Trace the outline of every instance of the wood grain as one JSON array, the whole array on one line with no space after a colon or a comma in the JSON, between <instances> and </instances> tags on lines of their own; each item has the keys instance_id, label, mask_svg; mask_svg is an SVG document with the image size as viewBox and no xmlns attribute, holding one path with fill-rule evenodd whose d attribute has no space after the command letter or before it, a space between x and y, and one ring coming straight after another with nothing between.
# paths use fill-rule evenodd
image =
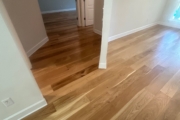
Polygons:
<instances>
[{"instance_id":1,"label":"wood grain","mask_svg":"<svg viewBox=\"0 0 180 120\"><path fill-rule=\"evenodd\" d=\"M134 98L133 98L131 103L126 106L113 117L112 120L134 120L134 119L142 110L154 97L154 95L148 91L144 89L145 90L141 90L143 91L139 93L141 94L139 94Z\"/></svg>"},{"instance_id":2,"label":"wood grain","mask_svg":"<svg viewBox=\"0 0 180 120\"><path fill-rule=\"evenodd\" d=\"M105 70L98 69L99 56L100 52L101 37L93 32L93 26L83 27L76 27L76 13L73 11L67 12L48 14L43 15L45 25L50 41L30 57L33 67L32 71L41 90L49 105L31 115L25 118L25 120L180 120L180 80L180 59L179 55L180 47L180 30L174 28L158 25L132 34L116 40L109 43L108 58L108 68Z\"/></svg>"},{"instance_id":3,"label":"wood grain","mask_svg":"<svg viewBox=\"0 0 180 120\"><path fill-rule=\"evenodd\" d=\"M157 115L161 114L167 105L170 99L169 97L161 93L159 93L142 111L137 115L139 116L136 116L135 120L154 120L159 116Z\"/></svg>"},{"instance_id":4,"label":"wood grain","mask_svg":"<svg viewBox=\"0 0 180 120\"><path fill-rule=\"evenodd\" d=\"M180 106L179 108L180 102L180 89L178 89L178 90L175 95L174 95L172 99L171 98L169 103L164 110L158 117L157 119L160 120L175 120L176 118L177 116L178 118L178 114L180 111Z\"/></svg>"},{"instance_id":5,"label":"wood grain","mask_svg":"<svg viewBox=\"0 0 180 120\"><path fill-rule=\"evenodd\" d=\"M162 92L172 98L174 96L178 89L180 85L180 72L177 73L177 74L172 77L173 78L169 80L164 86L161 90L161 92Z\"/></svg>"}]
</instances>

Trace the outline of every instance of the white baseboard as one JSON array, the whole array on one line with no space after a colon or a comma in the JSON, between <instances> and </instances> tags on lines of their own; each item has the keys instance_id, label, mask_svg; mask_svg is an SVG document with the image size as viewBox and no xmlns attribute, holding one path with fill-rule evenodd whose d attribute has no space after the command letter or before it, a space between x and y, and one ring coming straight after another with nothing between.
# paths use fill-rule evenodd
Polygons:
<instances>
[{"instance_id":1,"label":"white baseboard","mask_svg":"<svg viewBox=\"0 0 180 120\"><path fill-rule=\"evenodd\" d=\"M148 28L154 26L158 24L159 23L154 23L152 24L151 24L137 28L123 33L121 33L117 35L109 37L109 42L120 38L131 34L137 32Z\"/></svg>"},{"instance_id":2,"label":"white baseboard","mask_svg":"<svg viewBox=\"0 0 180 120\"><path fill-rule=\"evenodd\" d=\"M180 29L180 25L175 24L168 22L159 22L158 24L165 26L176 28Z\"/></svg>"},{"instance_id":3,"label":"white baseboard","mask_svg":"<svg viewBox=\"0 0 180 120\"><path fill-rule=\"evenodd\" d=\"M9 117L3 120L20 120L25 117L38 110L42 108L47 105L47 103L45 99L42 100L24 109L13 115L12 115Z\"/></svg>"},{"instance_id":4,"label":"white baseboard","mask_svg":"<svg viewBox=\"0 0 180 120\"><path fill-rule=\"evenodd\" d=\"M72 9L67 9L55 10L47 11L43 11L41 12L42 14L53 13L59 12L72 11L76 10L76 8L70 8Z\"/></svg>"},{"instance_id":5,"label":"white baseboard","mask_svg":"<svg viewBox=\"0 0 180 120\"><path fill-rule=\"evenodd\" d=\"M93 29L96 34L102 35L102 31L96 30L98 29Z\"/></svg>"},{"instance_id":6,"label":"white baseboard","mask_svg":"<svg viewBox=\"0 0 180 120\"><path fill-rule=\"evenodd\" d=\"M32 48L27 52L27 56L29 57L41 47L47 42L49 41L49 38L47 37L45 38Z\"/></svg>"},{"instance_id":7,"label":"white baseboard","mask_svg":"<svg viewBox=\"0 0 180 120\"><path fill-rule=\"evenodd\" d=\"M106 69L107 68L107 64L105 63L100 63L99 65L99 69Z\"/></svg>"}]
</instances>

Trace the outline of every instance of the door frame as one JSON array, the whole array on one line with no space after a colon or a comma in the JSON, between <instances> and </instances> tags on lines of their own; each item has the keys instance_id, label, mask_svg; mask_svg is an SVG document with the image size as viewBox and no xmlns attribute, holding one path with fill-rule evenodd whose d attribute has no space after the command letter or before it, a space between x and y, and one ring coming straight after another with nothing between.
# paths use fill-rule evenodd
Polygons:
<instances>
[{"instance_id":1,"label":"door frame","mask_svg":"<svg viewBox=\"0 0 180 120\"><path fill-rule=\"evenodd\" d=\"M100 58L99 65L99 69L106 69L107 67L107 61L108 45L110 33L111 26L110 22L111 23L112 10L113 0L104 0L104 6L103 10L104 8L103 15L103 20L102 35L101 47ZM110 24L107 24L108 23Z\"/></svg>"},{"instance_id":2,"label":"door frame","mask_svg":"<svg viewBox=\"0 0 180 120\"><path fill-rule=\"evenodd\" d=\"M81 15L82 22L82 26L86 26L85 17L85 0L80 0L81 2L80 1L81 7L81 14L82 16Z\"/></svg>"},{"instance_id":3,"label":"door frame","mask_svg":"<svg viewBox=\"0 0 180 120\"><path fill-rule=\"evenodd\" d=\"M81 15L82 17L81 12L81 4L80 0L75 0L76 4L76 8L77 16L77 22L78 26L82 26L83 25L82 22Z\"/></svg>"}]
</instances>

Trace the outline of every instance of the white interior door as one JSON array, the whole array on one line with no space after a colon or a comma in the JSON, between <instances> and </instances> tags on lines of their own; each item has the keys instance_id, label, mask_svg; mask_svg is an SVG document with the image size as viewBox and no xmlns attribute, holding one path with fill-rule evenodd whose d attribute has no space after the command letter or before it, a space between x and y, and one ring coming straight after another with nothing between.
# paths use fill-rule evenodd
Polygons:
<instances>
[{"instance_id":1,"label":"white interior door","mask_svg":"<svg viewBox=\"0 0 180 120\"><path fill-rule=\"evenodd\" d=\"M82 26L81 12L81 7L80 0L75 0L76 2L76 6L77 18L77 22L78 26Z\"/></svg>"},{"instance_id":2,"label":"white interior door","mask_svg":"<svg viewBox=\"0 0 180 120\"><path fill-rule=\"evenodd\" d=\"M93 25L94 21L94 0L85 0L85 16L86 26L91 25Z\"/></svg>"}]
</instances>

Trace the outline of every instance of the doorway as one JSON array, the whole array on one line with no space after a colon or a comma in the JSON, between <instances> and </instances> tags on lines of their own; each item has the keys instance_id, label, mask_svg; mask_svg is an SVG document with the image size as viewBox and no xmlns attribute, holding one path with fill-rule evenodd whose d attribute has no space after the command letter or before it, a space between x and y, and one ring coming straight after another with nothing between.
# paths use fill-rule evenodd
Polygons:
<instances>
[{"instance_id":1,"label":"doorway","mask_svg":"<svg viewBox=\"0 0 180 120\"><path fill-rule=\"evenodd\" d=\"M94 14L95 4L94 0L76 0L76 6L77 10L76 8L77 14L78 26L86 26L93 25L94 23Z\"/></svg>"},{"instance_id":2,"label":"doorway","mask_svg":"<svg viewBox=\"0 0 180 120\"><path fill-rule=\"evenodd\" d=\"M30 60L32 64L32 71L35 78L45 98L50 101L56 98L48 97L55 93L59 90L66 86L75 82L79 79L88 74L98 69L99 56L100 54L101 36L93 32L93 23L92 16L88 18L88 24L86 24L85 19L83 19L85 24L82 26L77 26L77 20L78 12L77 8L76 10L68 10L56 12L48 13L42 12L42 17L49 41L39 49L35 53L30 56ZM89 11L91 11L86 13L93 15L93 10L89 6ZM82 6L86 1L80 3ZM85 13L84 9L80 9ZM79 5L78 1L75 2ZM90 6L89 4L90 3L86 4ZM84 6L80 7L85 8ZM93 5L93 3L90 4ZM82 16L82 14L79 15Z\"/></svg>"},{"instance_id":3,"label":"doorway","mask_svg":"<svg viewBox=\"0 0 180 120\"><path fill-rule=\"evenodd\" d=\"M77 15L76 14L77 21L77 25L80 26L86 26L93 25L94 21L94 0L56 0L52 1L42 0L38 0L38 1L42 14L54 13L70 11L76 11Z\"/></svg>"}]
</instances>

